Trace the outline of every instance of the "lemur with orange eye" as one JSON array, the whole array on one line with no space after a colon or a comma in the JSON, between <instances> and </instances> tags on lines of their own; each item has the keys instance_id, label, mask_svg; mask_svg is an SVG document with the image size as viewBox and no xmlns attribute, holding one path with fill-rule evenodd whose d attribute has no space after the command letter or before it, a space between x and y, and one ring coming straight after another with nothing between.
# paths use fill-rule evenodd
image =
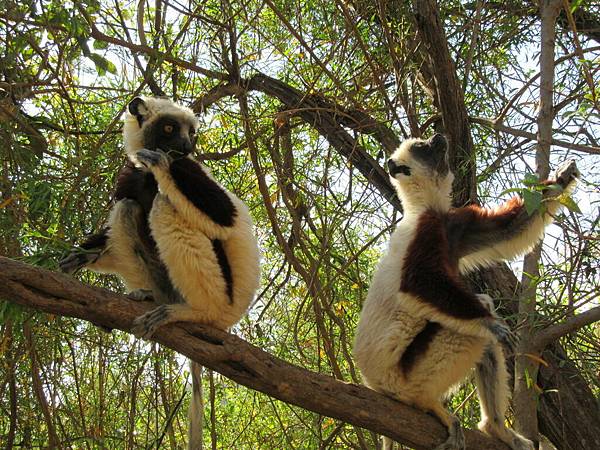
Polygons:
<instances>
[{"instance_id":1,"label":"lemur with orange eye","mask_svg":"<svg viewBox=\"0 0 600 450\"><path fill-rule=\"evenodd\" d=\"M236 324L246 312L259 285L259 252L250 215L245 204L215 180L207 168L194 160L190 155L195 146L195 134L199 124L192 111L167 99L137 97L129 103L123 129L124 145L129 161L118 176L113 205L105 228L82 242L79 247L60 263L61 270L71 274L84 267L93 271L118 274L123 280L132 297L138 299L151 298L161 305L135 320L133 330L137 336L150 337L159 326L178 321L200 322L225 330ZM193 421L202 420L198 396L192 400ZM191 425L189 448L199 448L201 436L192 436L194 429ZM198 388L198 367L195 378L193 369L194 394Z\"/></svg>"},{"instance_id":2,"label":"lemur with orange eye","mask_svg":"<svg viewBox=\"0 0 600 450\"><path fill-rule=\"evenodd\" d=\"M462 381L474 366L481 411L480 430L501 440L515 450L532 450L533 443L503 425L509 397L508 376L501 342L511 344L511 330L494 312L492 299L488 295L472 293L461 281L459 275L473 269L513 258L530 250L543 235L545 226L551 222L561 206L557 195L573 190L578 171L573 160L560 167L552 179L546 181L544 213L528 214L521 198L516 197L491 210L473 205L460 208L451 208L451 194L454 177L448 165L448 143L443 135L437 134L428 140L412 139L403 142L388 161L389 173L403 206L404 215L391 237L387 253L379 263L361 313L354 345L355 359L367 385L376 390L435 414L448 429L449 437L437 450L465 449L464 437L458 419L444 408L442 400L451 387ZM383 449L391 449L394 443L385 436Z\"/></svg>"}]
</instances>

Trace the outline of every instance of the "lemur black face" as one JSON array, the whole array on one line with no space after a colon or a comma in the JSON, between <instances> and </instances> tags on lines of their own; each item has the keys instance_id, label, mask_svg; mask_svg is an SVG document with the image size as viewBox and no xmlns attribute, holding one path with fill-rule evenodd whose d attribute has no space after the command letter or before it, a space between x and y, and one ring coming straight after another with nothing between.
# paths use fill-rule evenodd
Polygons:
<instances>
[{"instance_id":1,"label":"lemur black face","mask_svg":"<svg viewBox=\"0 0 600 450\"><path fill-rule=\"evenodd\" d=\"M449 170L447 155L448 144L446 138L441 134L436 134L429 139L430 140L415 143L410 147L410 152L413 157L426 166L443 176L447 174Z\"/></svg>"},{"instance_id":2,"label":"lemur black face","mask_svg":"<svg viewBox=\"0 0 600 450\"><path fill-rule=\"evenodd\" d=\"M165 152L175 159L183 157L192 152L195 147L196 139L194 126L184 121L183 123L180 118L167 115L163 115L144 128L144 147L150 150L159 150Z\"/></svg>"}]
</instances>

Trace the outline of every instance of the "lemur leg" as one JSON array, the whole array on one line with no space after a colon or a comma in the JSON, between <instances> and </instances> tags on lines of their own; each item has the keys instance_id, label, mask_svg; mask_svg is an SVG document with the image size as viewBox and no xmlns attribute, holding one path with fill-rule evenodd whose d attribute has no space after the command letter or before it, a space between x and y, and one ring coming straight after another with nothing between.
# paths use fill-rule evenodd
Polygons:
<instances>
[{"instance_id":1,"label":"lemur leg","mask_svg":"<svg viewBox=\"0 0 600 450\"><path fill-rule=\"evenodd\" d=\"M476 367L475 379L480 400L481 420L478 427L481 431L501 440L514 450L533 450L533 443L504 425L504 416L507 408L509 395L508 376L504 355L500 346L495 343L488 346L481 360Z\"/></svg>"},{"instance_id":2,"label":"lemur leg","mask_svg":"<svg viewBox=\"0 0 600 450\"><path fill-rule=\"evenodd\" d=\"M145 216L141 207L135 200L123 199L116 203L111 212L108 222L108 226L98 233L87 238L80 247L59 263L61 270L71 274L84 267L97 272L117 274L122 278L128 289L132 290L130 297L136 300L146 300L152 298L161 303L173 303L183 301L180 295L173 287L168 277L166 269L160 260L148 232Z\"/></svg>"},{"instance_id":3,"label":"lemur leg","mask_svg":"<svg viewBox=\"0 0 600 450\"><path fill-rule=\"evenodd\" d=\"M441 403L436 403L436 404L428 406L428 409L438 417L443 424L447 427L448 433L448 437L445 442L435 448L435 450L465 450L465 440L462 428L459 419L444 408Z\"/></svg>"},{"instance_id":4,"label":"lemur leg","mask_svg":"<svg viewBox=\"0 0 600 450\"><path fill-rule=\"evenodd\" d=\"M140 205L135 200L126 199L119 201L120 207L117 222L124 230L130 230L130 247L140 271L144 272L146 280L146 286L135 289L128 295L135 300L146 300L153 299L161 304L182 303L183 299L177 290L172 285L166 268L160 259L154 244L150 237L146 222L146 218Z\"/></svg>"},{"instance_id":5,"label":"lemur leg","mask_svg":"<svg viewBox=\"0 0 600 450\"><path fill-rule=\"evenodd\" d=\"M148 275L141 265L135 251L136 244L140 243L139 232L139 226L144 218L140 207L135 201L126 199L116 203L112 209L106 227L100 232L89 237L70 255L59 263L62 271L72 273L84 267L95 272L119 274L129 289L148 287Z\"/></svg>"},{"instance_id":6,"label":"lemur leg","mask_svg":"<svg viewBox=\"0 0 600 450\"><path fill-rule=\"evenodd\" d=\"M63 273L73 274L82 268L97 261L98 259L105 250L108 237L109 227L105 227L99 232L89 236L75 249L65 258L59 261L59 268Z\"/></svg>"}]
</instances>

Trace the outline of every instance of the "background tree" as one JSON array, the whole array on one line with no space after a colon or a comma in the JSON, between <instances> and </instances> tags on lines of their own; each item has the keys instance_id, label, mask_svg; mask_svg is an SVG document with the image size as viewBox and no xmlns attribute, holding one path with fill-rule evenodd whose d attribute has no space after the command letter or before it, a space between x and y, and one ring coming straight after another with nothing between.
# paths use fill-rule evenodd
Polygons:
<instances>
[{"instance_id":1,"label":"background tree","mask_svg":"<svg viewBox=\"0 0 600 450\"><path fill-rule=\"evenodd\" d=\"M291 363L347 381L361 381L351 359L352 336L373 269L402 210L382 167L386 157L403 138L443 131L451 139L457 205L475 201L490 205L529 175L525 196L531 208L540 200L531 172L542 176L560 160L575 158L583 175L574 203L552 228L540 249L525 261L476 273L470 281L496 298L522 337L516 364L515 420L521 430L534 438L540 430L560 449L599 449L600 331L599 278L599 109L600 7L590 0L473 2L395 1L154 1L0 1L0 50L0 253L51 269L72 244L105 221L114 178L124 159L120 138L120 117L128 100L138 94L166 95L191 106L204 120L197 153L221 181L250 205L263 251L263 285L253 309L234 331L242 338ZM188 370L175 352L116 331L109 335L86 322L38 313L7 302L0 304L0 442L3 446L86 448L183 448ZM240 386L215 372L205 372L205 443L212 448L374 448L376 433L278 401ZM472 428L479 419L469 383L451 400L464 425ZM80 280L121 292L118 279L84 272Z\"/></svg>"}]
</instances>

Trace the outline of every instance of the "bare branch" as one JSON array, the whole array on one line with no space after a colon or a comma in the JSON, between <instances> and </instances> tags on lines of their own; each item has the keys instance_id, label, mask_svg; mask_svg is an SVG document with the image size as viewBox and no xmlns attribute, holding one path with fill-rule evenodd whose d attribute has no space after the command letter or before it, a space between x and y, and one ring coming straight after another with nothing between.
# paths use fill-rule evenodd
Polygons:
<instances>
[{"instance_id":1,"label":"bare branch","mask_svg":"<svg viewBox=\"0 0 600 450\"><path fill-rule=\"evenodd\" d=\"M531 345L539 351L541 352L547 346L556 340L565 335L595 322L600 321L600 306L597 306L577 315L569 317L566 321L552 325L552 326L545 328L536 334Z\"/></svg>"},{"instance_id":2,"label":"bare branch","mask_svg":"<svg viewBox=\"0 0 600 450\"><path fill-rule=\"evenodd\" d=\"M510 127L494 120L480 117L470 117L468 121L491 128L498 131L505 132L514 136L522 137L537 142L538 140L537 134ZM600 147L590 146L568 142L552 138L550 141L552 145L592 154L600 154Z\"/></svg>"}]
</instances>

